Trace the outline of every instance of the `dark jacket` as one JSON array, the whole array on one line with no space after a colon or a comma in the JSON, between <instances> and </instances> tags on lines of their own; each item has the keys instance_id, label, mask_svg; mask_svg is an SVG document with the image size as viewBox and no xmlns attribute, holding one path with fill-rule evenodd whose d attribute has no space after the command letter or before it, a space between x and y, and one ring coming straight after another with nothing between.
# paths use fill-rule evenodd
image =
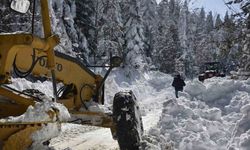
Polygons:
<instances>
[{"instance_id":1,"label":"dark jacket","mask_svg":"<svg viewBox=\"0 0 250 150\"><path fill-rule=\"evenodd\" d=\"M175 87L175 90L180 91L182 91L184 86L186 85L183 79L178 75L174 78L174 80L172 84L173 87Z\"/></svg>"}]
</instances>

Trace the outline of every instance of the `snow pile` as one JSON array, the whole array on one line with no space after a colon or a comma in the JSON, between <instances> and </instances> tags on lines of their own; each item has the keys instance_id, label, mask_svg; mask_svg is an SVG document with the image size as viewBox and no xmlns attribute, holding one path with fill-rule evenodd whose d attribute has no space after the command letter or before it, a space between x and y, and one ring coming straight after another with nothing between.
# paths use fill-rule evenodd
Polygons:
<instances>
[{"instance_id":1,"label":"snow pile","mask_svg":"<svg viewBox=\"0 0 250 150\"><path fill-rule=\"evenodd\" d=\"M250 119L250 104L246 105L241 108L241 113L243 114L242 118L238 121L237 122L234 129L233 134L231 141L228 146L229 150L235 150L240 147L243 150L248 150L250 146L250 123L249 125Z\"/></svg>"},{"instance_id":2,"label":"snow pile","mask_svg":"<svg viewBox=\"0 0 250 150\"><path fill-rule=\"evenodd\" d=\"M29 106L24 114L20 115L21 116L13 117L11 116L7 118L1 119L0 120L1 123L5 123L7 122L14 123L12 122L21 123L42 123L42 128L32 134L32 140L33 142L30 148L32 150L44 149L43 150L49 149L47 145L50 143L45 144L47 141L59 135L61 131L61 123L59 122L65 122L69 120L71 116L70 115L67 108L63 105L59 103L53 102L52 103L51 98L44 96L42 97L42 102L36 102L34 106ZM10 86L20 91L22 91L28 89L39 89L46 93L47 94L51 94L52 88L49 87L52 86L51 82L45 81L47 82L42 83L39 81L35 83L33 83L24 79L16 78L11 80L14 82Z\"/></svg>"},{"instance_id":3,"label":"snow pile","mask_svg":"<svg viewBox=\"0 0 250 150\"><path fill-rule=\"evenodd\" d=\"M152 71L143 73L143 74L135 70L134 70L133 74L127 74L127 72L123 70L117 69L112 72L108 78L105 85L106 92L105 99L107 104L111 104L113 100L113 97L117 92L122 91L127 91L132 90L136 97L140 102L144 101L147 96L153 96L158 94L162 90L167 88L171 86L171 83L173 79L170 75L167 75L163 73L155 71Z\"/></svg>"},{"instance_id":4,"label":"snow pile","mask_svg":"<svg viewBox=\"0 0 250 150\"><path fill-rule=\"evenodd\" d=\"M32 134L32 140L33 142L29 150L52 150L48 146L49 143L45 143L49 140L56 137L60 134L61 130L61 124L59 123L49 123L45 125L45 124L42 125L42 129L37 131Z\"/></svg>"},{"instance_id":5,"label":"snow pile","mask_svg":"<svg viewBox=\"0 0 250 150\"><path fill-rule=\"evenodd\" d=\"M61 104L52 102L50 101L46 101L41 103L39 102L38 102L33 106L29 106L25 113L22 115L15 117L13 117L11 116L5 119L0 119L0 122L25 122L23 123L32 122L48 122L63 121L67 121L70 117L70 115L66 107Z\"/></svg>"},{"instance_id":6,"label":"snow pile","mask_svg":"<svg viewBox=\"0 0 250 150\"><path fill-rule=\"evenodd\" d=\"M30 149L33 150L43 149L44 150L49 149L47 145L50 143L44 145L44 142L46 142L51 139L56 137L60 134L61 130L61 123L59 122L63 122L69 120L70 116L70 115L66 107L61 104L52 102L50 101L45 101L41 103L37 102L34 106L29 106L25 113L23 115L15 117L9 117L5 119L0 119L1 124L2 123L8 122L27 123L42 123L42 128L32 134L32 140L33 142ZM48 123L43 123L43 122L47 122Z\"/></svg>"},{"instance_id":7,"label":"snow pile","mask_svg":"<svg viewBox=\"0 0 250 150\"><path fill-rule=\"evenodd\" d=\"M208 80L207 81L206 79L204 84L200 82L197 80L191 81L193 82L188 82L186 87L185 88L185 92L186 92L190 95L192 99L200 99L204 101L213 103L221 99L231 95L232 92L235 91L241 87L242 87L243 83L228 79L225 80L221 78L213 78ZM223 82L219 82L222 80L223 80Z\"/></svg>"},{"instance_id":8,"label":"snow pile","mask_svg":"<svg viewBox=\"0 0 250 150\"><path fill-rule=\"evenodd\" d=\"M50 81L46 81L42 82L38 80L35 82L34 83L23 78L12 78L11 81L12 79L12 84L10 85L9 86L19 91L23 91L27 89L36 89L43 93L45 93L47 97L51 97L52 99L53 95L53 91L52 84Z\"/></svg>"},{"instance_id":9,"label":"snow pile","mask_svg":"<svg viewBox=\"0 0 250 150\"><path fill-rule=\"evenodd\" d=\"M201 97L201 94L205 92L206 88L201 82L196 79L195 81L194 79L194 81L187 84L185 88L185 90L191 97L193 99L197 97L197 98Z\"/></svg>"},{"instance_id":10,"label":"snow pile","mask_svg":"<svg viewBox=\"0 0 250 150\"><path fill-rule=\"evenodd\" d=\"M122 69L115 69L110 75L107 79L105 86L105 106L112 108L111 106L113 103L113 98L116 93L120 91L132 91L137 99L141 111L141 115L144 117L143 122L145 131L152 127L157 123L161 112L162 106L164 99L169 92L174 93L173 89L171 86L172 80L173 82L173 77L169 75L156 71L151 71L142 73L134 70L132 74L127 74L127 72Z\"/></svg>"},{"instance_id":11,"label":"snow pile","mask_svg":"<svg viewBox=\"0 0 250 150\"><path fill-rule=\"evenodd\" d=\"M204 102L205 101L212 102L214 102L224 98L228 99L228 96L231 96L232 93L237 90L242 86L242 82L238 82L233 80L223 80L223 82L219 82L222 80L220 78L216 78L214 79L209 80L209 83L205 83L206 85L206 90L203 94L202 92ZM227 101L229 100L224 100Z\"/></svg>"},{"instance_id":12,"label":"snow pile","mask_svg":"<svg viewBox=\"0 0 250 150\"><path fill-rule=\"evenodd\" d=\"M249 81L234 80L223 78L211 78L202 83L196 80L187 82L187 85L184 92L179 94L182 96L176 100L170 93L165 99L161 116L159 121L156 127L151 128L147 135L148 137L146 149L164 149L170 145L176 150L225 150L227 149L234 150L238 149L245 150L249 149L250 141L250 131L249 118L250 110Z\"/></svg>"},{"instance_id":13,"label":"snow pile","mask_svg":"<svg viewBox=\"0 0 250 150\"><path fill-rule=\"evenodd\" d=\"M0 119L0 122L3 123L9 122L14 123L12 122L21 123L42 123L42 129L38 130L32 134L32 140L33 142L31 146L30 150L37 150L39 149L44 150L49 149L47 145L43 143L59 135L61 131L61 123L70 119L70 115L66 107L61 104L53 102L49 100L44 100L44 102L38 102L33 106L29 106L25 113L19 116L15 117L10 116L10 117L4 119Z\"/></svg>"},{"instance_id":14,"label":"snow pile","mask_svg":"<svg viewBox=\"0 0 250 150\"><path fill-rule=\"evenodd\" d=\"M216 120L211 120L215 118L212 118L209 112L214 112L215 116L220 116L220 111L209 110L205 109L205 106L199 105L196 103L192 103L193 107L199 109L195 113L194 109L184 105L178 103L176 100L172 99L164 103L164 107L159 125L160 129L160 133L164 135L164 139L165 138L169 139L169 142L173 142L176 149L195 150L205 149L206 148L211 149L215 149L220 147L220 143L216 144L215 142L220 140L220 135L223 136L223 131L221 134L220 131L224 128L219 121L217 122L218 117L215 117ZM211 140L210 138L215 138L215 141ZM215 130L220 127L222 128L219 130ZM202 112L200 116L198 112ZM205 111L202 111L202 107L203 109ZM207 117L206 114L209 114Z\"/></svg>"},{"instance_id":15,"label":"snow pile","mask_svg":"<svg viewBox=\"0 0 250 150\"><path fill-rule=\"evenodd\" d=\"M23 115L15 117L10 117L5 119L1 119L0 121L3 122L43 122L48 121L52 122L59 121L66 121L70 118L70 114L65 106L59 103L52 102L52 99L48 97L52 97L52 83L48 81L43 82L39 81L33 83L25 79L21 78L12 78L12 84L10 85L9 86L19 91L24 91L28 89L36 89L42 93L46 93L47 94L42 97L42 102L36 102L34 106L29 106L25 113Z\"/></svg>"}]
</instances>

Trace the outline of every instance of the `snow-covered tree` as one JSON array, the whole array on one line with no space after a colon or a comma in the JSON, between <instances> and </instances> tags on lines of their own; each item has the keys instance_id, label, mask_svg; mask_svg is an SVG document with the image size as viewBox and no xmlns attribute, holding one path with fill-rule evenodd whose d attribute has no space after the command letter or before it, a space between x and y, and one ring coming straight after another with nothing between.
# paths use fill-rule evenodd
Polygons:
<instances>
[{"instance_id":1,"label":"snow-covered tree","mask_svg":"<svg viewBox=\"0 0 250 150\"><path fill-rule=\"evenodd\" d=\"M74 51L74 48L78 49L79 47L83 48L87 45L83 44L79 44L79 39L77 31L74 24L76 23L74 21L76 8L75 6L75 2L71 0L65 1L61 0L61 1L52 0L54 1L50 1L50 3L51 19L52 28L53 32L60 36L60 43L58 47L56 49L61 52L66 53L69 55L76 55L72 53L76 51Z\"/></svg>"},{"instance_id":2,"label":"snow-covered tree","mask_svg":"<svg viewBox=\"0 0 250 150\"><path fill-rule=\"evenodd\" d=\"M204 8L202 7L199 13L197 20L197 33L200 33L198 34L203 33L204 33L204 28L206 25L206 21L205 23L206 18L206 14Z\"/></svg>"},{"instance_id":3,"label":"snow-covered tree","mask_svg":"<svg viewBox=\"0 0 250 150\"><path fill-rule=\"evenodd\" d=\"M206 27L205 25L206 29L206 33L209 34L214 28L214 23L213 18L212 11L210 11L207 16L206 19L205 23L206 21Z\"/></svg>"},{"instance_id":4,"label":"snow-covered tree","mask_svg":"<svg viewBox=\"0 0 250 150\"><path fill-rule=\"evenodd\" d=\"M121 12L120 8L119 1L115 0L97 0L96 3L96 10L95 25L96 23L95 39L97 47L96 52L96 59L98 59L97 63L100 64L106 63L110 54L115 55L122 56L123 46L124 42L123 35L123 26L121 18Z\"/></svg>"},{"instance_id":5,"label":"snow-covered tree","mask_svg":"<svg viewBox=\"0 0 250 150\"><path fill-rule=\"evenodd\" d=\"M181 45L183 48L187 48L188 39L187 35L188 29L189 13L187 0L185 0L185 1L181 9L180 14L178 27L179 31L179 34Z\"/></svg>"},{"instance_id":6,"label":"snow-covered tree","mask_svg":"<svg viewBox=\"0 0 250 150\"><path fill-rule=\"evenodd\" d=\"M229 63L230 59L231 56L230 56L232 49L233 51L235 36L235 26L232 19L228 14L228 12L226 12L224 19L224 21L222 27L222 38L219 43L219 50L220 48L219 56L219 60L226 64Z\"/></svg>"},{"instance_id":7,"label":"snow-covered tree","mask_svg":"<svg viewBox=\"0 0 250 150\"><path fill-rule=\"evenodd\" d=\"M218 29L222 26L222 21L220 17L220 14L218 14L215 21L215 28Z\"/></svg>"},{"instance_id":8,"label":"snow-covered tree","mask_svg":"<svg viewBox=\"0 0 250 150\"><path fill-rule=\"evenodd\" d=\"M29 9L27 13L23 14L15 11L10 8L10 4L11 4L9 0L2 0L4 1L0 1L0 22L0 32L3 33L7 33L14 32L18 31L31 32L31 19L32 21L31 15L32 9ZM32 2L31 5L33 4Z\"/></svg>"},{"instance_id":9,"label":"snow-covered tree","mask_svg":"<svg viewBox=\"0 0 250 150\"><path fill-rule=\"evenodd\" d=\"M89 51L86 53L82 55L84 55L89 59L89 63L91 64L95 63L95 58L97 49L96 30L97 32L96 21L96 0L82 0L80 1L76 0L76 16L75 20L79 30L81 32L85 35L87 40L88 46Z\"/></svg>"},{"instance_id":10,"label":"snow-covered tree","mask_svg":"<svg viewBox=\"0 0 250 150\"><path fill-rule=\"evenodd\" d=\"M124 38L125 42L123 52L123 57L125 61L124 64L127 66L131 66L132 68L139 69L145 69L146 65L147 65L146 60L146 58L144 50L145 44L142 22L141 17L139 13L139 8L140 4L138 0L124 0L120 2L122 20L123 26Z\"/></svg>"},{"instance_id":11,"label":"snow-covered tree","mask_svg":"<svg viewBox=\"0 0 250 150\"><path fill-rule=\"evenodd\" d=\"M186 0L185 0L183 6L182 4L180 13L178 29L179 31L179 35L181 46L183 53L182 58L181 56L182 61L179 61L185 64L178 65L184 67L182 71L179 70L179 72L183 72L187 77L192 77L194 70L193 65L194 67L193 45L194 36L193 35L194 31L193 30L193 23L191 18L191 14L189 11L188 5L188 1Z\"/></svg>"},{"instance_id":12,"label":"snow-covered tree","mask_svg":"<svg viewBox=\"0 0 250 150\"><path fill-rule=\"evenodd\" d=\"M141 5L140 5L142 17L143 23L143 27L145 35L145 48L146 56L148 57L152 57L152 53L154 49L154 42L155 42L154 38L156 35L157 21L159 20L157 14L157 5L156 0L143 0L145 1L141 1Z\"/></svg>"},{"instance_id":13,"label":"snow-covered tree","mask_svg":"<svg viewBox=\"0 0 250 150\"><path fill-rule=\"evenodd\" d=\"M200 64L204 63L206 60L207 55L204 55L204 48L207 44L205 30L205 23L206 19L205 12L204 8L201 8L200 12L199 10L199 13L195 19L195 26L194 41L194 49L195 61L195 65L200 66Z\"/></svg>"},{"instance_id":14,"label":"snow-covered tree","mask_svg":"<svg viewBox=\"0 0 250 150\"><path fill-rule=\"evenodd\" d=\"M243 21L243 23L242 28L243 26L243 36L242 40L243 50L242 48L243 53L240 60L241 60L240 64L240 68L239 73L241 75L246 77L244 78L249 78L250 74L250 39L250 2L247 0L239 0L241 1L232 0L231 3L240 3L241 8L242 12L242 18L244 18L245 19L241 22L240 23L241 25Z\"/></svg>"},{"instance_id":15,"label":"snow-covered tree","mask_svg":"<svg viewBox=\"0 0 250 150\"><path fill-rule=\"evenodd\" d=\"M244 20L238 21L227 13L222 21L219 14L214 21L212 12L205 12L204 8L192 10L191 12L188 7L190 1L172 0L163 0L158 4L153 0L50 0L51 19L53 31L61 37L61 44L55 49L79 58L86 63L100 65L106 63L111 52L115 55L123 56L125 68L141 69L142 70L152 64L164 72L171 73L178 71L185 66L185 72L188 77L192 77L199 66L206 61L223 61L227 67L233 64L237 64L238 59L242 61L241 67L247 69L249 65L246 65L249 60L249 34L250 24L249 9L250 5L247 0L232 0L232 3L240 3L243 12L241 16ZM23 16L15 12L14 15L8 15L11 11L8 6L10 2L9 0L0 1L0 18L0 32L11 32L19 30L31 32L31 17L32 7L27 14ZM42 35L40 19L39 4L36 8L34 32L36 34ZM19 27L16 25L24 25Z\"/></svg>"},{"instance_id":16,"label":"snow-covered tree","mask_svg":"<svg viewBox=\"0 0 250 150\"><path fill-rule=\"evenodd\" d=\"M158 9L159 19L157 33L158 33L156 39L154 57L154 62L157 63L158 68L162 71L168 73L172 73L177 70L175 70L175 63L180 57L182 52L181 45L179 37L179 33L178 26L180 10L179 3L174 0L169 1L171 2L166 1L162 1L159 5Z\"/></svg>"}]
</instances>

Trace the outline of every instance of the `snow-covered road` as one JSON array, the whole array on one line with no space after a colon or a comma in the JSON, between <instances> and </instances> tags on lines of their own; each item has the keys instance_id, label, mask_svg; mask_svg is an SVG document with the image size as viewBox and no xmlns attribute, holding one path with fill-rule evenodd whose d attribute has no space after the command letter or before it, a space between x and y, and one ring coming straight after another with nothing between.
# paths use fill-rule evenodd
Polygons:
<instances>
[{"instance_id":1,"label":"snow-covered road","mask_svg":"<svg viewBox=\"0 0 250 150\"><path fill-rule=\"evenodd\" d=\"M164 77L154 72L153 75L145 75L143 80L137 80L132 84L128 85L124 83L120 84L121 86L115 84L111 85L112 92L116 92L116 90L122 90L128 87L132 88L139 101L143 117L143 121L145 132L143 139L143 150L159 150L166 149L170 146L176 150L249 150L250 144L250 127L249 123L250 101L250 80L245 81L237 80L233 80L226 78L215 78L209 79L202 83L196 80L188 81L186 86L184 92L180 93L180 98L174 98L174 92L171 86L172 77L168 76ZM81 135L78 137L87 137L91 140L82 140L81 146L88 147L90 142L95 144L86 149L93 148L99 150L111 150L113 147L118 149L117 143L112 140L109 130L98 129ZM69 146L72 149L78 149L74 146ZM108 142L112 145L105 147Z\"/></svg>"},{"instance_id":2,"label":"snow-covered road","mask_svg":"<svg viewBox=\"0 0 250 150\"><path fill-rule=\"evenodd\" d=\"M51 146L56 150L66 150L64 149L71 150L118 150L119 148L117 141L113 139L111 134L110 129L105 128L93 127L81 125L68 124L64 124L62 128L62 133L57 137L52 140L50 146ZM161 114L161 109L157 109L155 110L151 110L151 112L147 113L147 115L142 117L145 133L151 128L156 126L159 120L159 118Z\"/></svg>"},{"instance_id":3,"label":"snow-covered road","mask_svg":"<svg viewBox=\"0 0 250 150\"><path fill-rule=\"evenodd\" d=\"M119 147L117 143L117 141L113 140L111 134L110 130L105 128L101 128L95 127L95 128L87 126L79 125L68 124L64 124L63 129L63 131L60 136L51 140L51 144L49 144L57 150L63 150L67 149L74 150L114 150L119 149ZM71 126L70 128L68 127ZM67 128L69 129L64 129Z\"/></svg>"},{"instance_id":4,"label":"snow-covered road","mask_svg":"<svg viewBox=\"0 0 250 150\"><path fill-rule=\"evenodd\" d=\"M78 125L68 124L64 124L62 130L63 130L61 134L56 138L54 138L51 142L50 146L51 146L57 150L63 150L67 149L74 150L113 150L117 149L118 150L119 148L118 144L116 140L113 140L110 130L105 128L93 127ZM167 93L166 91L162 91L157 93L157 96L153 94L153 96L148 96L145 100L144 98L144 102L140 104L142 113L142 119L144 127L144 131L146 135L151 128L156 127L156 126L160 118L162 110L162 105L165 100L166 102L166 97Z\"/></svg>"},{"instance_id":5,"label":"snow-covered road","mask_svg":"<svg viewBox=\"0 0 250 150\"><path fill-rule=\"evenodd\" d=\"M122 72L118 72L110 75L106 83L106 106L111 106L113 95L119 91L128 90L132 90L137 98L140 106L144 128L145 129L142 144L143 150L162 150L168 149L169 145L175 150L249 150L250 144L250 94L250 80L233 80L229 78L216 78L208 79L203 83L199 82L197 79L186 81L186 87L177 100L174 96L174 89L171 87L172 77L168 75L158 72L150 72L138 75L132 76L130 78L124 77ZM113 140L109 129L87 126L71 124L67 123L62 125L62 131L58 137L54 138L49 142L52 149L61 150L114 150L119 149L117 141ZM28 88L29 83L23 84L24 80L20 80L22 84L18 84L14 87L19 87L19 91ZM42 89L41 83L37 83L38 88Z\"/></svg>"}]
</instances>

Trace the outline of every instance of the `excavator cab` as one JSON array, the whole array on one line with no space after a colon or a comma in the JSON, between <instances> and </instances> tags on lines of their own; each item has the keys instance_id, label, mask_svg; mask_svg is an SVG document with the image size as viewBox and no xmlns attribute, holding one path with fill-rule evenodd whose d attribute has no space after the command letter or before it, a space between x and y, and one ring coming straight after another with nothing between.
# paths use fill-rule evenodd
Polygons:
<instances>
[{"instance_id":1,"label":"excavator cab","mask_svg":"<svg viewBox=\"0 0 250 150\"><path fill-rule=\"evenodd\" d=\"M141 136L143 132L143 127L138 104L136 99L132 91L120 92L114 95L113 104L113 112L111 113L96 111L91 110L88 104L90 102L94 102L99 105L104 104L104 84L108 76L114 67L119 67L122 62L121 58L117 56L110 57L110 61L109 68L104 76L96 74L85 65L75 58L54 50L54 49L60 42L60 38L52 32L49 13L49 4L48 0L40 0L43 36L38 36L31 33L20 33L20 32L0 34L0 125L0 149L7 150L21 150L30 148L33 142L32 135L46 127L50 124L55 124L59 127L62 122L59 118L60 113L58 109L52 108L45 112L51 120L25 121L8 122L8 121L1 122L1 119L12 116L18 116L28 111L30 106L36 106L42 103L48 103L33 94L38 93L36 89L28 89L24 91L19 91L9 86L12 82L13 73L20 78L27 78L28 76L41 77L46 77L51 81L53 94L53 99L48 101L53 105L62 104L68 111L70 115L69 121L80 124L85 124L103 127L110 128L114 139L117 139L121 149L130 149L137 150L140 146ZM22 13L26 13L31 5L30 0L12 0L10 7L17 12ZM58 89L57 83L63 83L63 86ZM36 0L32 1L34 6ZM130 119L126 118L130 115Z\"/></svg>"}]
</instances>

